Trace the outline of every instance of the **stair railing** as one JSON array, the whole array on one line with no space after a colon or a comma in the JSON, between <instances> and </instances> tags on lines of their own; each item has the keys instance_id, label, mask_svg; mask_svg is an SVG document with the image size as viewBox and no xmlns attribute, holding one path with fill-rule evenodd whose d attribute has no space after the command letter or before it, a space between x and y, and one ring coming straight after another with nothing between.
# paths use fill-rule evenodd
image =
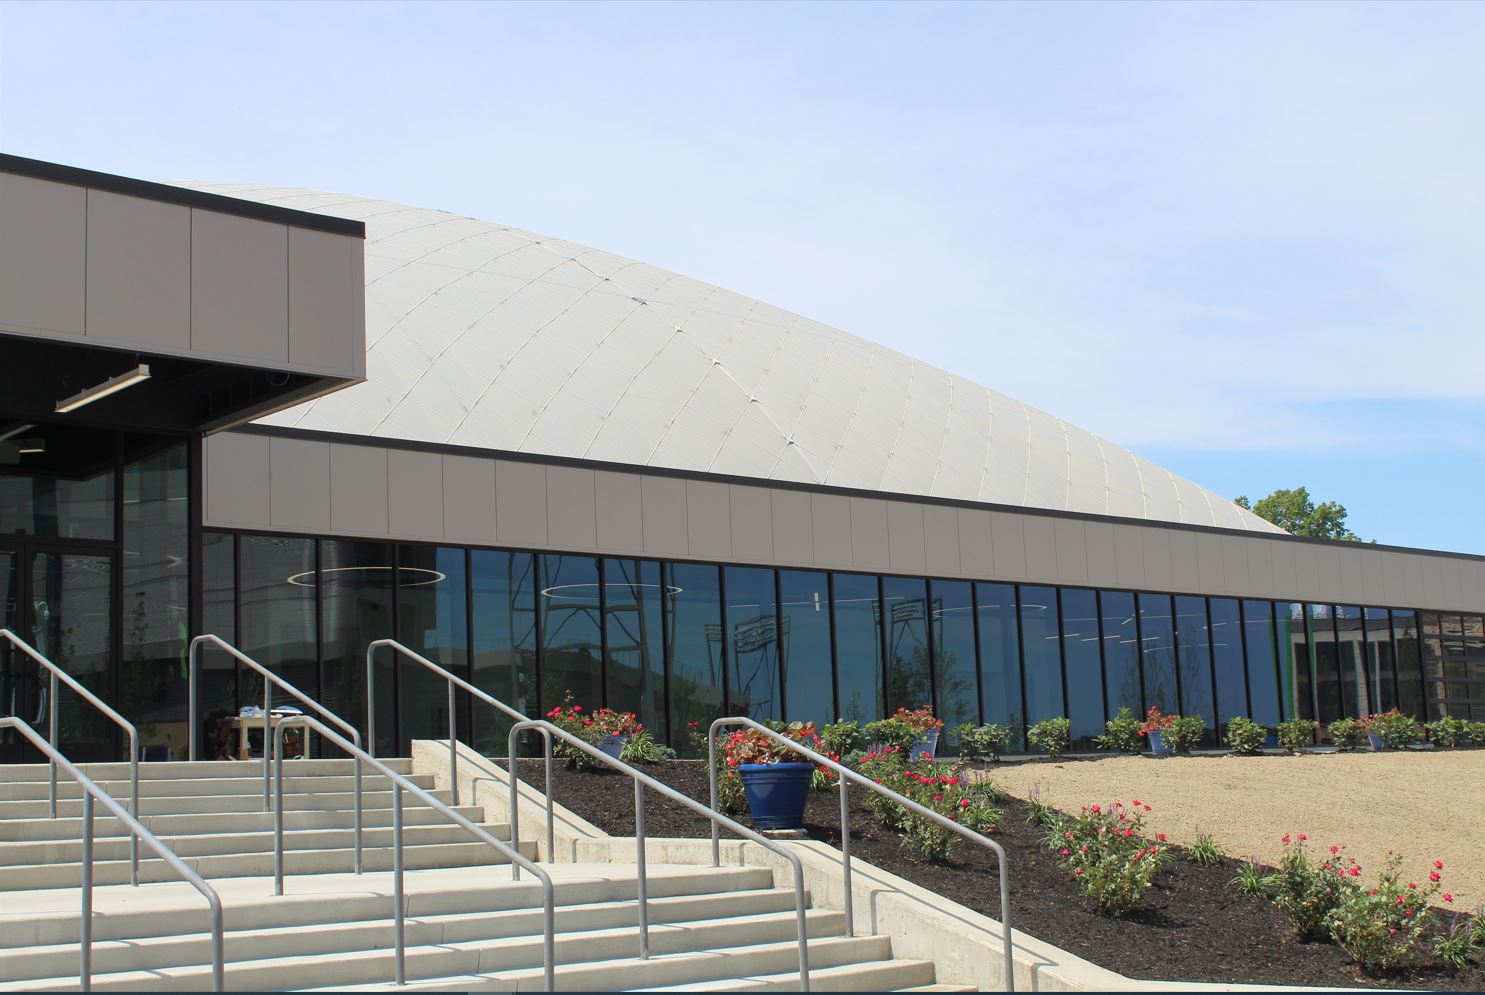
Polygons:
<instances>
[{"instance_id":1,"label":"stair railing","mask_svg":"<svg viewBox=\"0 0 1485 995\"><path fill-rule=\"evenodd\" d=\"M264 731L263 760L263 808L265 812L270 810L270 767L269 744L274 726L270 699L272 687L276 687L313 709L323 717L350 734L359 751L362 742L360 735L354 726L314 699L229 643L214 634L202 634L193 638L189 644L188 661L189 758L194 761L198 759L198 727L200 723L197 701L198 648L210 644L226 652L240 663L261 675L264 681L263 727ZM361 875L363 866L362 765L358 755L354 768L355 821L354 825L355 873ZM286 716L280 717L279 724L286 720Z\"/></svg>"},{"instance_id":2,"label":"stair railing","mask_svg":"<svg viewBox=\"0 0 1485 995\"><path fill-rule=\"evenodd\" d=\"M745 727L761 734L783 747L838 775L840 805L844 909L848 936L854 936L852 897L848 781L888 798L912 812L994 852L998 860L1005 983L1005 991L1014 993L1014 964L1006 852L998 842L938 813L791 739L750 718L742 717L722 717L711 723L708 739L708 759L711 806L717 809L719 798L716 746L719 730L729 727ZM713 866L720 866L720 841L717 826L713 822L712 833Z\"/></svg>"},{"instance_id":3,"label":"stair railing","mask_svg":"<svg viewBox=\"0 0 1485 995\"><path fill-rule=\"evenodd\" d=\"M405 789L415 798L439 812L508 859L514 868L525 868L538 878L543 890L545 991L554 991L555 951L555 896L553 882L548 873L519 852L519 840L512 821L512 844L505 843L363 749L311 716L301 715L282 719L275 729L273 750L275 779L274 811L275 815L274 874L276 895L283 895L284 862L283 743L286 729L298 726L317 732L320 736L386 776L392 783L395 979L397 986L406 985L405 954L404 848L402 809L402 793ZM358 824L360 801L358 796Z\"/></svg>"},{"instance_id":4,"label":"stair railing","mask_svg":"<svg viewBox=\"0 0 1485 995\"><path fill-rule=\"evenodd\" d=\"M92 991L92 925L94 882L94 799L128 830L133 839L141 841L207 900L212 918L212 991L221 992L224 986L224 952L223 909L218 893L145 827L140 821L21 719L13 717L0 718L0 730L12 729L28 740L77 783L82 791L83 813L79 986L83 992Z\"/></svg>"},{"instance_id":5,"label":"stair railing","mask_svg":"<svg viewBox=\"0 0 1485 995\"><path fill-rule=\"evenodd\" d=\"M50 766L50 818L57 819L58 787L57 763L59 732L59 682L65 684L128 733L130 742L129 754L130 770L130 813L137 816L140 812L139 793L139 766L140 746L137 728L69 674L8 628L0 628L0 636L29 657L49 673L49 740L51 761ZM138 838L131 836L131 885L138 885Z\"/></svg>"}]
</instances>

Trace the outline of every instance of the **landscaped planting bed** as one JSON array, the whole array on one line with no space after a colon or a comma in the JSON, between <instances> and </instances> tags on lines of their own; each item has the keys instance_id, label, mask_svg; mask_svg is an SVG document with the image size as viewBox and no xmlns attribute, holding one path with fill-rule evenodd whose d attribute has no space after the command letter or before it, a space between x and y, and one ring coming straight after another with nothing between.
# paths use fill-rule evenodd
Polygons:
<instances>
[{"instance_id":1,"label":"landscaped planting bed","mask_svg":"<svg viewBox=\"0 0 1485 995\"><path fill-rule=\"evenodd\" d=\"M1058 852L1045 846L1046 829L1028 824L1030 805L1012 797L1000 803L1004 813L993 834L1009 854L1013 926L1103 966L1135 978L1242 983L1485 990L1485 972L1476 962L1461 970L1443 966L1428 952L1420 959L1429 962L1380 977L1362 975L1335 943L1296 941L1288 919L1268 900L1240 893L1229 884L1241 871L1242 862L1224 858L1208 866L1195 865L1178 849L1133 911L1119 919L1098 913L1074 883ZM852 851L855 856L995 918L999 916L999 885L992 853L967 842L946 862L931 862L915 856L861 804L865 791L852 790ZM556 800L613 835L633 835L633 788L627 776L606 771L574 771L558 765ZM647 830L654 837L707 837L709 822L652 793L646 801ZM696 799L708 799L706 764L700 761L670 761L645 766L646 772ZM809 837L839 846L839 802L833 788L810 793L805 827ZM1107 795L1118 783L1097 778L1103 784L1082 797L1088 803L1132 802L1133 797ZM542 783L540 762L522 761L522 776L534 785ZM1398 847L1412 847L1405 819L1398 820ZM1147 832L1159 831L1160 810L1152 803ZM1156 768L1177 762L1130 759ZM1257 809L1274 803L1257 795L1251 802ZM1216 759L1192 758L1190 764L1219 763ZM1042 768L1050 775L1056 764L1024 766ZM1226 761L1244 767L1255 759ZM1063 763L1069 769L1097 764Z\"/></svg>"}]
</instances>

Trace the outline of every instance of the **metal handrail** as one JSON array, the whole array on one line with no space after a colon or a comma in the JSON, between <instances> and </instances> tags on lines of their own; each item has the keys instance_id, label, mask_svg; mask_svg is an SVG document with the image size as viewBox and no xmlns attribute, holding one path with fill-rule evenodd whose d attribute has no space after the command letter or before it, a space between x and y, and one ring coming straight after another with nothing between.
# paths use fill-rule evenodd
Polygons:
<instances>
[{"instance_id":1,"label":"metal handrail","mask_svg":"<svg viewBox=\"0 0 1485 995\"><path fill-rule=\"evenodd\" d=\"M719 865L719 830L722 826L786 859L793 866L801 991L811 991L808 955L808 935L803 867L798 856L782 845L716 811L715 803L709 808L547 721L527 719L514 725L509 735L510 828L513 839L519 839L516 742L519 733L526 729L540 731L545 735L548 770L551 763L551 736L556 737L593 758L628 775L634 781L637 884L641 941L641 959L649 958L646 852L643 788L647 787L674 802L709 819L712 825L714 867ZM548 836L553 833L550 781L548 799Z\"/></svg>"},{"instance_id":2,"label":"metal handrail","mask_svg":"<svg viewBox=\"0 0 1485 995\"><path fill-rule=\"evenodd\" d=\"M716 809L719 797L716 746L718 730L729 726L744 726L762 734L788 749L805 757L819 766L834 771L839 777L844 908L848 936L853 936L849 810L847 782L855 783L887 797L918 815L922 816L963 837L991 849L997 855L1001 898L1001 915L1006 992L1014 992L1014 963L1006 853L999 843L904 796L750 718L742 717L722 717L711 723L708 741L708 758L711 804ZM720 866L720 840L715 822L712 829L713 865Z\"/></svg>"},{"instance_id":3,"label":"metal handrail","mask_svg":"<svg viewBox=\"0 0 1485 995\"><path fill-rule=\"evenodd\" d=\"M110 795L87 776L23 720L15 717L0 718L0 729L13 729L30 741L79 784L83 794L83 815L79 985L82 991L91 991L92 916L94 881L93 869L94 857L94 798L128 830L132 839L141 840L208 901L212 918L213 970L213 991L222 992L224 985L224 954L223 909L218 893Z\"/></svg>"},{"instance_id":4,"label":"metal handrail","mask_svg":"<svg viewBox=\"0 0 1485 995\"><path fill-rule=\"evenodd\" d=\"M269 741L272 736L271 688L276 686L349 733L359 749L363 743L355 727L332 711L229 643L214 634L200 634L190 641L188 653L189 759L198 760L197 662L199 646L209 643L223 650L239 662L262 675L264 679L263 727L264 731L263 760L263 811L269 811L270 778ZM358 757L355 767L356 816L355 821L355 873L362 874L362 826L361 815L362 767Z\"/></svg>"},{"instance_id":5,"label":"metal handrail","mask_svg":"<svg viewBox=\"0 0 1485 995\"><path fill-rule=\"evenodd\" d=\"M283 741L286 728L302 726L317 732L325 739L370 765L392 782L395 969L397 986L406 985L404 921L405 917L402 806L402 791L407 790L416 798L441 813L510 860L513 867L524 867L535 875L542 884L544 907L544 971L546 991L554 991L555 951L555 892L550 875L519 852L519 841L512 821L512 846L503 842L364 750L311 716L302 715L284 718L275 729L274 742L275 800L275 896L283 894Z\"/></svg>"},{"instance_id":6,"label":"metal handrail","mask_svg":"<svg viewBox=\"0 0 1485 995\"><path fill-rule=\"evenodd\" d=\"M140 746L137 728L88 689L8 628L0 628L0 635L49 672L49 740L53 753L58 749L58 737L60 702L58 691L58 681L64 683L128 733L130 740L130 813L137 816L139 812L139 764ZM57 818L57 764L54 759L50 765L50 818ZM131 836L131 885L138 886L138 839Z\"/></svg>"}]
</instances>

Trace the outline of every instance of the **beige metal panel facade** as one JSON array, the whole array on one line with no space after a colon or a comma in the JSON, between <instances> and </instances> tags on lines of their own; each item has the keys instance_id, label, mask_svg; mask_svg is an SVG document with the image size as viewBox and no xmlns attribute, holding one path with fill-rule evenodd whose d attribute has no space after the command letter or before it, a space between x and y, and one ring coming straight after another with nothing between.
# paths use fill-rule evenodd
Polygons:
<instances>
[{"instance_id":1,"label":"beige metal panel facade","mask_svg":"<svg viewBox=\"0 0 1485 995\"><path fill-rule=\"evenodd\" d=\"M956 509L958 523L960 571L963 575L975 577L992 577L995 572L991 512L981 509L960 507Z\"/></svg>"},{"instance_id":2,"label":"beige metal panel facade","mask_svg":"<svg viewBox=\"0 0 1485 995\"><path fill-rule=\"evenodd\" d=\"M770 489L769 494L771 526L775 561L781 564L800 566L812 566L816 562L811 495L800 491Z\"/></svg>"},{"instance_id":3,"label":"beige metal panel facade","mask_svg":"<svg viewBox=\"0 0 1485 995\"><path fill-rule=\"evenodd\" d=\"M451 454L443 454L442 459L442 496L445 539L451 542L481 545L495 545L498 537L496 508L495 460Z\"/></svg>"},{"instance_id":4,"label":"beige metal panel facade","mask_svg":"<svg viewBox=\"0 0 1485 995\"><path fill-rule=\"evenodd\" d=\"M887 501L854 496L849 498L851 561L852 567L857 570L884 573L891 572L890 551L888 529Z\"/></svg>"},{"instance_id":5,"label":"beige metal panel facade","mask_svg":"<svg viewBox=\"0 0 1485 995\"><path fill-rule=\"evenodd\" d=\"M390 535L439 541L445 537L443 464L442 456L437 453L389 449L387 464L387 512Z\"/></svg>"},{"instance_id":6,"label":"beige metal panel facade","mask_svg":"<svg viewBox=\"0 0 1485 995\"><path fill-rule=\"evenodd\" d=\"M644 521L642 495L642 478L635 474L597 471L595 475L596 529L598 548L627 553L642 553L644 549Z\"/></svg>"},{"instance_id":7,"label":"beige metal panel facade","mask_svg":"<svg viewBox=\"0 0 1485 995\"><path fill-rule=\"evenodd\" d=\"M1053 523L1056 578L1078 578L1065 582L1080 585L1087 585L1089 576L1085 523L1074 519L1055 519Z\"/></svg>"},{"instance_id":8,"label":"beige metal panel facade","mask_svg":"<svg viewBox=\"0 0 1485 995\"><path fill-rule=\"evenodd\" d=\"M288 226L207 211L192 210L191 269L192 348L197 354L281 367L289 362Z\"/></svg>"},{"instance_id":9,"label":"beige metal panel facade","mask_svg":"<svg viewBox=\"0 0 1485 995\"><path fill-rule=\"evenodd\" d=\"M851 500L841 494L810 494L814 563L820 567L850 569L853 564L852 555Z\"/></svg>"},{"instance_id":10,"label":"beige metal panel facade","mask_svg":"<svg viewBox=\"0 0 1485 995\"><path fill-rule=\"evenodd\" d=\"M1085 542L1088 566L1088 582L1092 585L1107 588L1119 586L1120 581L1118 573L1115 526L1105 522L1088 522L1085 526Z\"/></svg>"},{"instance_id":11,"label":"beige metal panel facade","mask_svg":"<svg viewBox=\"0 0 1485 995\"><path fill-rule=\"evenodd\" d=\"M559 548L585 550L594 548L597 543L597 516L595 471L578 467L550 466L547 470L547 545Z\"/></svg>"},{"instance_id":12,"label":"beige metal panel facade","mask_svg":"<svg viewBox=\"0 0 1485 995\"><path fill-rule=\"evenodd\" d=\"M729 488L730 526L730 543L734 554L758 561L771 562L775 560L770 489L732 484Z\"/></svg>"},{"instance_id":13,"label":"beige metal panel facade","mask_svg":"<svg viewBox=\"0 0 1485 995\"><path fill-rule=\"evenodd\" d=\"M889 562L892 572L921 575L928 572L925 533L922 505L914 502L888 501L887 506L887 530Z\"/></svg>"},{"instance_id":14,"label":"beige metal panel facade","mask_svg":"<svg viewBox=\"0 0 1485 995\"><path fill-rule=\"evenodd\" d=\"M994 576L1024 576L1030 578L1027 570L1026 537L1024 529L1024 516L1006 512L990 512Z\"/></svg>"},{"instance_id":15,"label":"beige metal panel facade","mask_svg":"<svg viewBox=\"0 0 1485 995\"><path fill-rule=\"evenodd\" d=\"M929 505L922 507L927 573L945 576L956 576L961 574L961 542L959 534L959 513L957 508Z\"/></svg>"},{"instance_id":16,"label":"beige metal panel facade","mask_svg":"<svg viewBox=\"0 0 1485 995\"><path fill-rule=\"evenodd\" d=\"M89 338L136 343L149 350L180 354L191 347L191 208L98 190L87 191L87 334Z\"/></svg>"},{"instance_id":17,"label":"beige metal panel facade","mask_svg":"<svg viewBox=\"0 0 1485 995\"><path fill-rule=\"evenodd\" d=\"M11 331L65 338L81 338L85 331L86 269L86 192L83 188L0 172L0 326Z\"/></svg>"},{"instance_id":18,"label":"beige metal panel facade","mask_svg":"<svg viewBox=\"0 0 1485 995\"><path fill-rule=\"evenodd\" d=\"M496 501L497 535L500 543L514 546L543 547L547 544L547 523L548 499L545 468L541 464L496 460Z\"/></svg>"},{"instance_id":19,"label":"beige metal panel facade","mask_svg":"<svg viewBox=\"0 0 1485 995\"><path fill-rule=\"evenodd\" d=\"M728 484L712 481L689 480L685 482L686 492L687 554L690 558L725 560L732 559L730 493Z\"/></svg>"},{"instance_id":20,"label":"beige metal panel facade","mask_svg":"<svg viewBox=\"0 0 1485 995\"><path fill-rule=\"evenodd\" d=\"M204 498L203 521L223 527L255 529L270 529L270 440L267 436L232 433L228 432L209 437L205 444L203 476Z\"/></svg>"},{"instance_id":21,"label":"beige metal panel facade","mask_svg":"<svg viewBox=\"0 0 1485 995\"><path fill-rule=\"evenodd\" d=\"M272 529L297 532L328 531L331 527L330 504L330 444L326 442L274 437L270 445L269 495L270 521Z\"/></svg>"},{"instance_id":22,"label":"beige metal panel facade","mask_svg":"<svg viewBox=\"0 0 1485 995\"><path fill-rule=\"evenodd\" d=\"M641 493L643 529L643 550L651 555L684 558L690 556L687 520L687 482L678 478L643 476Z\"/></svg>"},{"instance_id":23,"label":"beige metal panel facade","mask_svg":"<svg viewBox=\"0 0 1485 995\"><path fill-rule=\"evenodd\" d=\"M289 228L288 237L288 301L289 365L296 370L346 374L359 379L365 376L365 293L346 293L346 288L364 288L365 282L363 241L327 232Z\"/></svg>"},{"instance_id":24,"label":"beige metal panel facade","mask_svg":"<svg viewBox=\"0 0 1485 995\"><path fill-rule=\"evenodd\" d=\"M409 454L390 451L376 447L332 443L330 447L330 529L339 534L377 536L394 534L389 519L388 465L391 458ZM441 497L441 481L437 493Z\"/></svg>"}]
</instances>

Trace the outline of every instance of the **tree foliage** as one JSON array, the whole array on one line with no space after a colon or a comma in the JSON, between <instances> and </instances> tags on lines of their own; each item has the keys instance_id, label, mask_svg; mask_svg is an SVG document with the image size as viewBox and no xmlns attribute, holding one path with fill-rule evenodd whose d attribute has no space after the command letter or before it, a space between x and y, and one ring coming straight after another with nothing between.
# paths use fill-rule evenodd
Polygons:
<instances>
[{"instance_id":1,"label":"tree foliage","mask_svg":"<svg viewBox=\"0 0 1485 995\"><path fill-rule=\"evenodd\" d=\"M1238 496L1234 503L1297 536L1301 536L1350 541L1361 541L1359 536L1346 527L1347 510L1341 503L1332 501L1316 504L1304 486L1291 489L1278 489L1251 505L1247 496Z\"/></svg>"}]
</instances>

